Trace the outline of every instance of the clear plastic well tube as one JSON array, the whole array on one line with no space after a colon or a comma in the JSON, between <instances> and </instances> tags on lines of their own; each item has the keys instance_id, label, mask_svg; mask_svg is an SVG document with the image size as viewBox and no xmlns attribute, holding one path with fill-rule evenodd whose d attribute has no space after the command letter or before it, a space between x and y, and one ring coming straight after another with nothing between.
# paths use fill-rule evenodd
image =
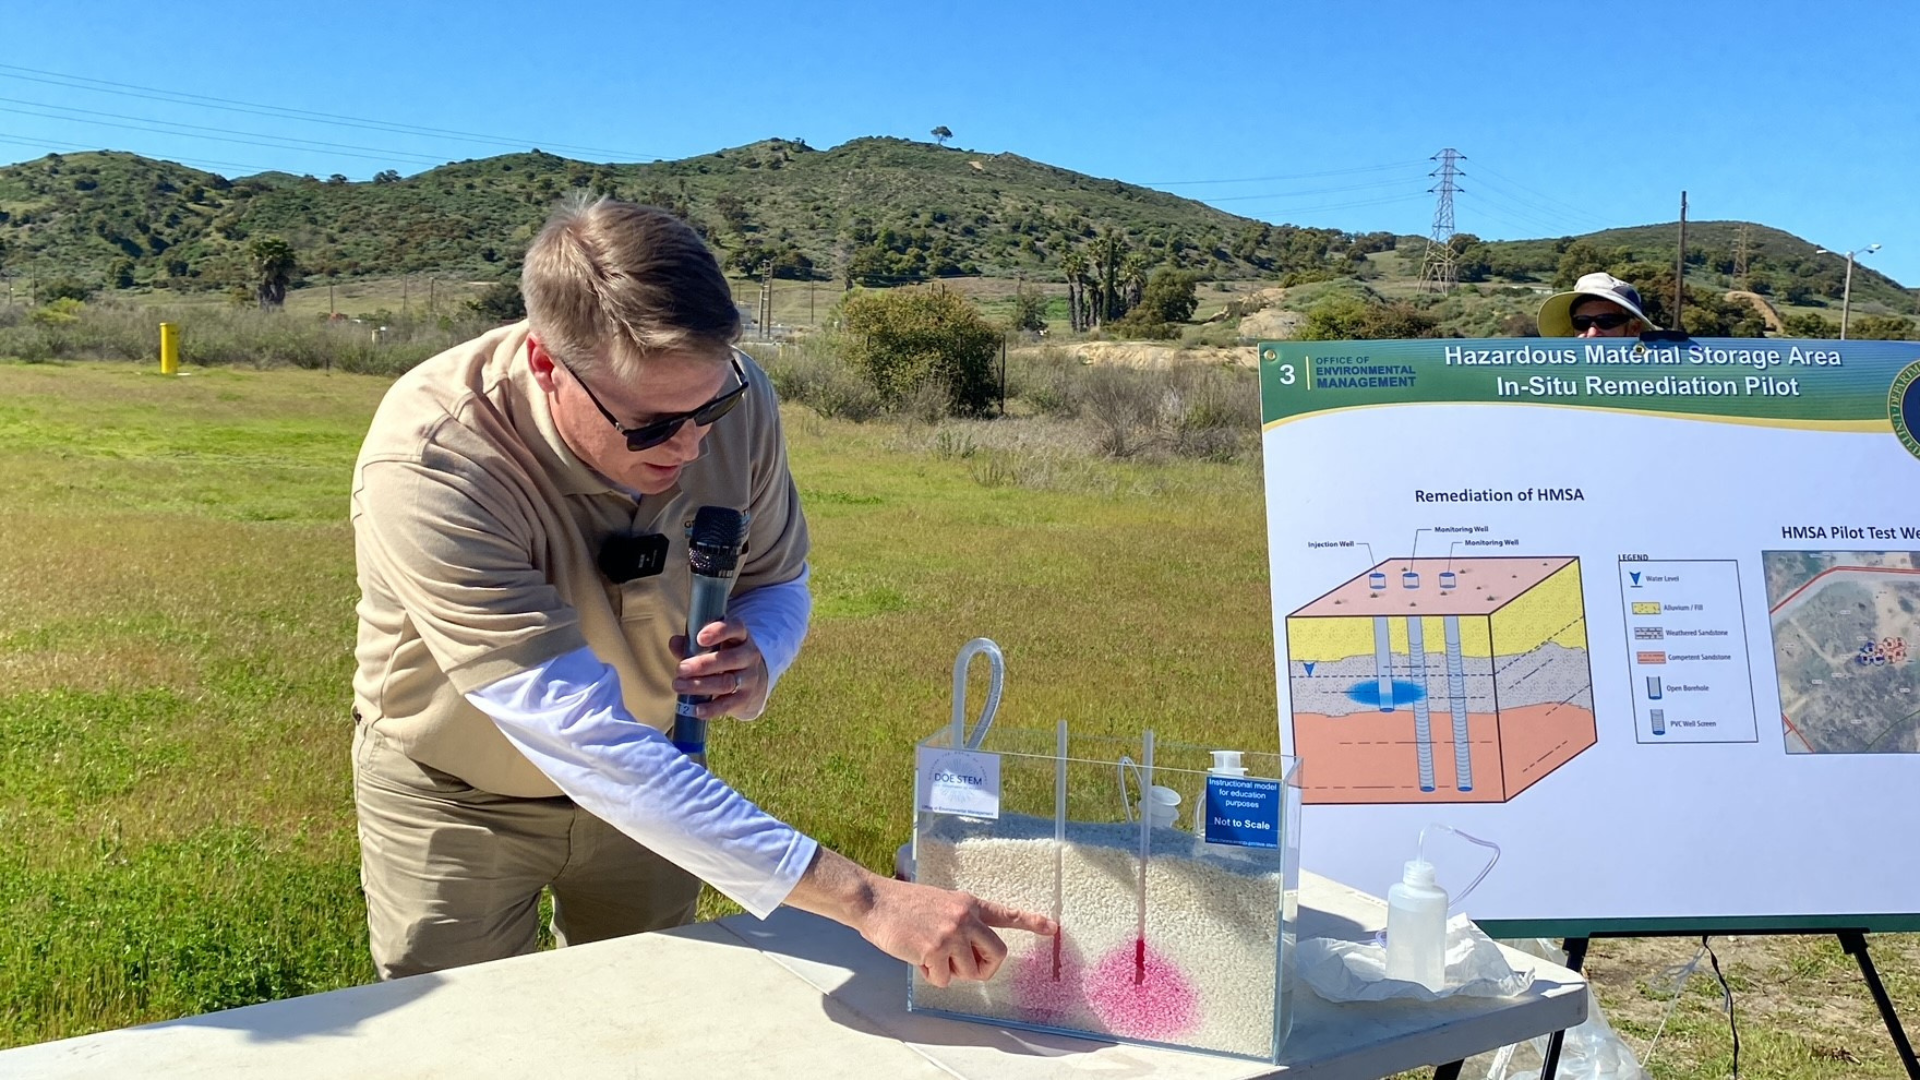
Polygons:
<instances>
[{"instance_id":1,"label":"clear plastic well tube","mask_svg":"<svg viewBox=\"0 0 1920 1080\"><path fill-rule=\"evenodd\" d=\"M1056 925L1053 943L1053 976L1056 981L1060 978L1062 955L1062 934L1059 929L1063 913L1063 892L1065 837L1067 814L1068 729L1066 720L1057 721L1055 771L1055 868L1051 913Z\"/></svg>"},{"instance_id":2,"label":"clear plastic well tube","mask_svg":"<svg viewBox=\"0 0 1920 1080\"><path fill-rule=\"evenodd\" d=\"M1146 729L1143 740L1142 787L1142 811L1139 822L1138 875L1136 929L1136 984L1144 981L1145 961L1145 938L1147 903L1147 882L1151 832L1151 815L1145 809L1146 793L1153 785L1154 735L1151 729Z\"/></svg>"}]
</instances>

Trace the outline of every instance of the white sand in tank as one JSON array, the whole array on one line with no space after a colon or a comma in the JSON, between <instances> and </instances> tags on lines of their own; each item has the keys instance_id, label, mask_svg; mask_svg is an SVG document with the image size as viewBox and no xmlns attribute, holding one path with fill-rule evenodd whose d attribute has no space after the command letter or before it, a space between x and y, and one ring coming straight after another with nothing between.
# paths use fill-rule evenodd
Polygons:
<instances>
[{"instance_id":1,"label":"white sand in tank","mask_svg":"<svg viewBox=\"0 0 1920 1080\"><path fill-rule=\"evenodd\" d=\"M992 980L936 988L916 976L913 991L915 1007L1267 1058L1271 1054L1281 878L1269 851L1247 860L1194 854L1194 836L1174 829L1154 829L1147 881L1146 978L1136 984L1138 825L1069 823L1064 849L1054 842L1052 820L1007 814L996 822L945 818L922 830L916 845L916 880L1051 915L1058 848L1062 878L1062 973L1055 980L1053 939L1008 931L1009 958Z\"/></svg>"}]
</instances>

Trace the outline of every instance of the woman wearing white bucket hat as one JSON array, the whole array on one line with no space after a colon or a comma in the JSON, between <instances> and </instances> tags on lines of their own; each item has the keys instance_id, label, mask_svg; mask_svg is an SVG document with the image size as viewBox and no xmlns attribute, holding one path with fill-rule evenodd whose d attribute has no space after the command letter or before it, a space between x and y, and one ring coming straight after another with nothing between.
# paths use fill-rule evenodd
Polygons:
<instances>
[{"instance_id":1,"label":"woman wearing white bucket hat","mask_svg":"<svg viewBox=\"0 0 1920 1080\"><path fill-rule=\"evenodd\" d=\"M1657 328L1644 312L1641 297L1634 286L1602 271L1580 276L1572 291L1556 294L1545 300L1538 317L1539 330L1542 337L1634 337Z\"/></svg>"}]
</instances>

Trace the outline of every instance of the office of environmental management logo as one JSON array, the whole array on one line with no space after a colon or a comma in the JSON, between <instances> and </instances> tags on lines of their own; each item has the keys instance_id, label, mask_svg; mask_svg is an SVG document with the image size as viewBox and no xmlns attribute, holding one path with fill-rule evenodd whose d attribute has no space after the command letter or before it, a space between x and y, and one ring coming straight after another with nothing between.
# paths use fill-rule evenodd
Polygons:
<instances>
[{"instance_id":1,"label":"office of environmental management logo","mask_svg":"<svg viewBox=\"0 0 1920 1080\"><path fill-rule=\"evenodd\" d=\"M1889 413L1895 433L1907 450L1920 459L1920 360L1916 360L1903 369L1894 379L1889 394Z\"/></svg>"}]
</instances>

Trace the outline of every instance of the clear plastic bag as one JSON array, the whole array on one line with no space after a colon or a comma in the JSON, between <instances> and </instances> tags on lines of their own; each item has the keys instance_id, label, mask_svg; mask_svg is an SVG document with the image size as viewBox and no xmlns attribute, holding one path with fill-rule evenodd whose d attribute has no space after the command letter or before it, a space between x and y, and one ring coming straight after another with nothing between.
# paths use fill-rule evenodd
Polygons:
<instances>
[{"instance_id":1,"label":"clear plastic bag","mask_svg":"<svg viewBox=\"0 0 1920 1080\"><path fill-rule=\"evenodd\" d=\"M1556 1072L1556 1080L1652 1080L1630 1049L1607 1022L1596 999L1588 989L1587 1021L1566 1031ZM1532 1080L1540 1076L1549 1039L1544 1036L1470 1058L1460 1075L1477 1080ZM1564 966L1567 955L1549 938L1502 940L1504 945Z\"/></svg>"}]
</instances>

